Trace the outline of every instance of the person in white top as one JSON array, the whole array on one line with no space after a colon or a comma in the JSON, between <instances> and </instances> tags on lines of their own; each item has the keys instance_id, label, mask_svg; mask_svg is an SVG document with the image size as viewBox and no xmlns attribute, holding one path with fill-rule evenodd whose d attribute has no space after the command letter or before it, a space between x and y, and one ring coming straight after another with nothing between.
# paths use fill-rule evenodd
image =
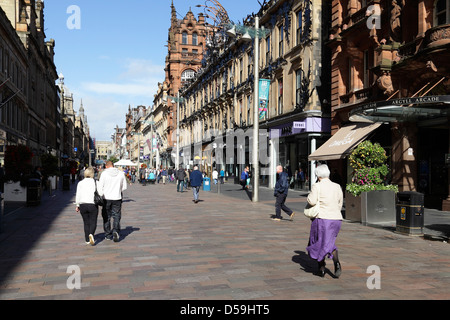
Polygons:
<instances>
[{"instance_id":1,"label":"person in white top","mask_svg":"<svg viewBox=\"0 0 450 320\"><path fill-rule=\"evenodd\" d=\"M325 273L325 256L332 258L335 266L335 277L339 277L342 271L338 256L338 250L335 244L336 239L340 230L343 218L341 212L343 201L343 193L339 184L333 182L329 179L330 171L327 165L321 165L316 168L315 173L320 182L313 185L310 193L307 198L308 203L312 206L319 205L319 214L316 219L312 219L309 243L307 249L310 257L318 261L319 269L319 276L324 277Z\"/></svg>"},{"instance_id":2,"label":"person in white top","mask_svg":"<svg viewBox=\"0 0 450 320\"><path fill-rule=\"evenodd\" d=\"M94 237L97 225L98 213L98 207L94 203L94 195L96 184L95 180L93 179L95 173L93 168L89 167L84 172L84 179L78 183L76 193L76 211L80 213L83 219L84 226L85 240L86 244L94 245L95 241Z\"/></svg>"},{"instance_id":3,"label":"person in white top","mask_svg":"<svg viewBox=\"0 0 450 320\"><path fill-rule=\"evenodd\" d=\"M126 178L124 172L114 167L111 161L107 161L106 168L102 173L97 188L99 195L104 197L105 201L105 210L102 211L104 225L105 237L108 241L114 239L114 243L119 241L119 240L122 200L122 194L127 188ZM111 229L111 218L113 222Z\"/></svg>"},{"instance_id":4,"label":"person in white top","mask_svg":"<svg viewBox=\"0 0 450 320\"><path fill-rule=\"evenodd\" d=\"M212 174L212 177L214 181L214 184L217 184L218 182L218 172L215 168Z\"/></svg>"}]
</instances>

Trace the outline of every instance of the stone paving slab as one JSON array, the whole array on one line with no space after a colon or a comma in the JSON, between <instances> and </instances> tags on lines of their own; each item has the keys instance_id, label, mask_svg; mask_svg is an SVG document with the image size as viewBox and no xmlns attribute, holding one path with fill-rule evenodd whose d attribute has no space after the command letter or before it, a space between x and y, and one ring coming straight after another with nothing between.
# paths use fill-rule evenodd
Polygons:
<instances>
[{"instance_id":1,"label":"stone paving slab","mask_svg":"<svg viewBox=\"0 0 450 320\"><path fill-rule=\"evenodd\" d=\"M56 196L45 200L39 207L23 209L4 219L3 231L0 235L0 300L30 299L85 300L264 300L299 300L322 299L375 300L379 299L396 300L450 300L450 253L449 244L396 234L388 230L363 226L359 224L344 222L337 243L343 270L342 278L334 279L332 261L326 260L330 271L324 278L315 277L316 263L308 257L305 248L308 242L310 221L298 213L294 221L273 221L268 218L273 214L273 198L263 199L261 203L252 203L248 199L201 191L199 204L193 204L191 191L177 193L175 184L143 186L136 184L129 187L124 196L121 239L118 243L105 240L100 217L94 246L84 245L82 219L74 209L74 191L58 191ZM79 266L81 273L81 289L69 289L66 282L72 274L67 272L69 266ZM380 271L380 289L369 289L367 284L373 274L368 272L369 266L377 266ZM306 198L296 198L295 202L304 202Z\"/></svg>"}]
</instances>

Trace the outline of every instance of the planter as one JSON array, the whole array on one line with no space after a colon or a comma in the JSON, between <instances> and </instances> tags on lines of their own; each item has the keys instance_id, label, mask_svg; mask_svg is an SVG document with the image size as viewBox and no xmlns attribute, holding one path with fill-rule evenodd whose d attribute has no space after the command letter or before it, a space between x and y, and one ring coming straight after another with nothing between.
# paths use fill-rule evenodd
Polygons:
<instances>
[{"instance_id":1,"label":"planter","mask_svg":"<svg viewBox=\"0 0 450 320\"><path fill-rule=\"evenodd\" d=\"M6 182L4 185L4 202L9 202L26 203L27 201L27 188L25 187L20 186L20 182Z\"/></svg>"},{"instance_id":2,"label":"planter","mask_svg":"<svg viewBox=\"0 0 450 320\"><path fill-rule=\"evenodd\" d=\"M345 219L353 221L360 222L364 225L396 226L396 200L394 191L386 190L363 192L360 196L356 197L346 192L346 210Z\"/></svg>"},{"instance_id":3,"label":"planter","mask_svg":"<svg viewBox=\"0 0 450 320\"><path fill-rule=\"evenodd\" d=\"M350 192L345 192L345 219L348 220L357 222L361 222L361 196L355 196L349 193Z\"/></svg>"}]
</instances>

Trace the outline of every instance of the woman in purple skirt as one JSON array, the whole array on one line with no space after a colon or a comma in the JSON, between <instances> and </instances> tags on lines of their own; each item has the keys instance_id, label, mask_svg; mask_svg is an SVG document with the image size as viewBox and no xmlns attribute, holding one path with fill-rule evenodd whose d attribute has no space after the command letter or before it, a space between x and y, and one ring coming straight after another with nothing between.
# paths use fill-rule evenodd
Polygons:
<instances>
[{"instance_id":1,"label":"woman in purple skirt","mask_svg":"<svg viewBox=\"0 0 450 320\"><path fill-rule=\"evenodd\" d=\"M316 168L315 173L319 181L313 185L310 193L307 199L308 203L312 206L319 205L319 214L316 218L312 220L309 243L307 249L310 257L318 261L319 269L319 276L324 277L325 273L325 257L332 258L335 266L335 275L338 279L342 271L338 256L338 250L335 243L337 237L340 230L343 218L341 212L343 201L343 193L339 184L333 182L329 179L330 171L327 165L321 165Z\"/></svg>"}]
</instances>

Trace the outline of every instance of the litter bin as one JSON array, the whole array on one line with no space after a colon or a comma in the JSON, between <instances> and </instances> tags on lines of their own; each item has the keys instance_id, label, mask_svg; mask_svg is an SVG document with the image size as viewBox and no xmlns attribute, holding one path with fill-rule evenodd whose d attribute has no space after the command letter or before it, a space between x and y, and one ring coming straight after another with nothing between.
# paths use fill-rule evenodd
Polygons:
<instances>
[{"instance_id":1,"label":"litter bin","mask_svg":"<svg viewBox=\"0 0 450 320\"><path fill-rule=\"evenodd\" d=\"M27 206L36 206L40 204L41 200L41 180L39 179L29 179L27 185Z\"/></svg>"},{"instance_id":2,"label":"litter bin","mask_svg":"<svg viewBox=\"0 0 450 320\"><path fill-rule=\"evenodd\" d=\"M207 177L206 176L203 180L203 191L211 191L211 183L210 185L211 179Z\"/></svg>"},{"instance_id":3,"label":"litter bin","mask_svg":"<svg viewBox=\"0 0 450 320\"><path fill-rule=\"evenodd\" d=\"M419 236L423 235L424 219L424 195L420 193L416 192L400 192L397 194L396 213L396 232L409 235L415 235Z\"/></svg>"},{"instance_id":4,"label":"litter bin","mask_svg":"<svg viewBox=\"0 0 450 320\"><path fill-rule=\"evenodd\" d=\"M70 175L68 174L64 174L63 177L63 190L70 190Z\"/></svg>"}]
</instances>

